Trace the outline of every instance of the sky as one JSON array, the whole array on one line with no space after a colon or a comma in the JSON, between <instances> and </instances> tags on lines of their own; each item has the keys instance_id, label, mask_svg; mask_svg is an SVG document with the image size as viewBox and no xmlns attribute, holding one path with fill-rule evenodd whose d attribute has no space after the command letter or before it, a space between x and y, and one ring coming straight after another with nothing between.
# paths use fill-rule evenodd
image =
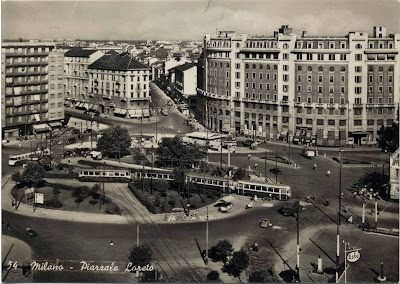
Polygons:
<instances>
[{"instance_id":1,"label":"sky","mask_svg":"<svg viewBox=\"0 0 400 284\"><path fill-rule=\"evenodd\" d=\"M30 1L2 0L1 22L2 38L7 39L25 38L68 39L129 40L155 39L186 40L194 39L201 40L204 34L213 34L218 30L234 30L240 33L263 35L270 35L282 25L287 24L294 28L296 33L306 30L308 34L323 35L344 35L351 31L359 31L370 32L374 25L386 26L391 33L399 32L400 27L400 0L240 0L176 0L120 1L116 0L100 1Z\"/></svg>"}]
</instances>

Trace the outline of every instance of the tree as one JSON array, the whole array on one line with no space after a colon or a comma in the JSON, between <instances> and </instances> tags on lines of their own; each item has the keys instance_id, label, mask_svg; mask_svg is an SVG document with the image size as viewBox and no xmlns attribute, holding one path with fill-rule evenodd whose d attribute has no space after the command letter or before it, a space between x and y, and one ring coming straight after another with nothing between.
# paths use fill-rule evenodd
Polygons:
<instances>
[{"instance_id":1,"label":"tree","mask_svg":"<svg viewBox=\"0 0 400 284\"><path fill-rule=\"evenodd\" d=\"M243 250L241 250L237 252L234 252L232 257L228 264L224 265L225 270L227 273L236 277L240 277L240 274L248 267L249 263L249 255Z\"/></svg>"},{"instance_id":2,"label":"tree","mask_svg":"<svg viewBox=\"0 0 400 284\"><path fill-rule=\"evenodd\" d=\"M175 187L179 193L184 189L185 185L185 173L183 169L179 168L174 168L173 173L174 180L172 182L172 187Z\"/></svg>"},{"instance_id":3,"label":"tree","mask_svg":"<svg viewBox=\"0 0 400 284\"><path fill-rule=\"evenodd\" d=\"M241 168L240 168L238 169L237 169L233 175L233 180L236 180L234 181L245 179L247 177L247 173L245 169Z\"/></svg>"},{"instance_id":4,"label":"tree","mask_svg":"<svg viewBox=\"0 0 400 284\"><path fill-rule=\"evenodd\" d=\"M205 158L206 154L204 150L198 146L193 144L184 143L178 136L173 138L163 138L156 152L158 156L158 163L162 166L169 166L176 167L180 166L182 167L189 168L193 165L198 163L201 159Z\"/></svg>"},{"instance_id":5,"label":"tree","mask_svg":"<svg viewBox=\"0 0 400 284\"><path fill-rule=\"evenodd\" d=\"M11 177L13 181L15 181L17 183L21 182L21 175L19 171L15 172L14 172Z\"/></svg>"},{"instance_id":6,"label":"tree","mask_svg":"<svg viewBox=\"0 0 400 284\"><path fill-rule=\"evenodd\" d=\"M131 139L129 133L127 129L118 125L113 128L108 129L104 132L102 136L98 141L97 146L97 150L102 152L106 156L114 158L123 156L129 153L128 149L131 145Z\"/></svg>"},{"instance_id":7,"label":"tree","mask_svg":"<svg viewBox=\"0 0 400 284\"><path fill-rule=\"evenodd\" d=\"M275 282L272 278L268 273L267 271L263 270L257 270L259 271L254 271L250 273L249 278L249 282L256 283L262 283Z\"/></svg>"},{"instance_id":8,"label":"tree","mask_svg":"<svg viewBox=\"0 0 400 284\"><path fill-rule=\"evenodd\" d=\"M382 126L378 132L379 138L378 136L377 142L378 140L379 147L392 153L397 150L398 147L399 149L399 126L397 123L393 123L392 126L388 126L386 127Z\"/></svg>"},{"instance_id":9,"label":"tree","mask_svg":"<svg viewBox=\"0 0 400 284\"><path fill-rule=\"evenodd\" d=\"M227 240L221 240L223 241L219 241L216 246L211 247L209 254L210 258L214 260L215 261L221 261L225 262L229 254L230 256L233 251L233 248L231 243Z\"/></svg>"},{"instance_id":10,"label":"tree","mask_svg":"<svg viewBox=\"0 0 400 284\"><path fill-rule=\"evenodd\" d=\"M152 252L150 248L144 245L140 245L132 248L130 253L129 260L132 264L134 266L139 266L143 267L151 263L152 257Z\"/></svg>"},{"instance_id":11,"label":"tree","mask_svg":"<svg viewBox=\"0 0 400 284\"><path fill-rule=\"evenodd\" d=\"M42 165L38 163L28 162L30 163L27 163L25 168L20 176L20 182L29 186L31 186L36 183L38 183L43 180L45 175L45 171Z\"/></svg>"}]
</instances>

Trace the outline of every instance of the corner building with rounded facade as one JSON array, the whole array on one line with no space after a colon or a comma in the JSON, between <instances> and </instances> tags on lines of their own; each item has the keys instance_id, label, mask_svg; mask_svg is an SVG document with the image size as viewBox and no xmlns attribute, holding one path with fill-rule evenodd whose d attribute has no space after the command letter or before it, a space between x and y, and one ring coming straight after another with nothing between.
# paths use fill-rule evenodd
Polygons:
<instances>
[{"instance_id":1,"label":"corner building with rounded facade","mask_svg":"<svg viewBox=\"0 0 400 284\"><path fill-rule=\"evenodd\" d=\"M374 27L372 35L359 32L349 32L347 36L311 36L303 32L302 36L295 35L288 26L283 26L271 36L250 36L233 32L220 32L215 36L206 35L204 39L203 70L203 87L197 90L202 98L205 125L215 131L237 133L271 139L292 139L299 133L311 135L317 145L334 146L342 146L351 141L357 144L373 143L381 126L388 126L398 119L397 115L400 95L399 53L400 49L400 34L388 34L385 27Z\"/></svg>"}]
</instances>

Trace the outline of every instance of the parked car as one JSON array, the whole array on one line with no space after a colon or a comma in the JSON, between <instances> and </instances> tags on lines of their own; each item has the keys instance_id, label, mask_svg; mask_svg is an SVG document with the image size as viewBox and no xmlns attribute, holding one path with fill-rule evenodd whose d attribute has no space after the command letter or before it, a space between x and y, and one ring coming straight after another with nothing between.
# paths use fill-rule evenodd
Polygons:
<instances>
[{"instance_id":1,"label":"parked car","mask_svg":"<svg viewBox=\"0 0 400 284\"><path fill-rule=\"evenodd\" d=\"M259 222L259 226L262 228L269 228L267 227L271 226L271 221L268 219L263 219Z\"/></svg>"},{"instance_id":2,"label":"parked car","mask_svg":"<svg viewBox=\"0 0 400 284\"><path fill-rule=\"evenodd\" d=\"M284 216L295 216L294 211L292 208L286 207L284 206L282 207L277 211Z\"/></svg>"},{"instance_id":3,"label":"parked car","mask_svg":"<svg viewBox=\"0 0 400 284\"><path fill-rule=\"evenodd\" d=\"M250 202L246 205L246 209L249 209L253 207L253 203L251 202Z\"/></svg>"},{"instance_id":4,"label":"parked car","mask_svg":"<svg viewBox=\"0 0 400 284\"><path fill-rule=\"evenodd\" d=\"M26 234L31 237L35 237L39 234L37 232L28 227L27 229L26 227Z\"/></svg>"},{"instance_id":5,"label":"parked car","mask_svg":"<svg viewBox=\"0 0 400 284\"><path fill-rule=\"evenodd\" d=\"M167 109L166 108L162 108L161 113L163 116L168 116L169 114Z\"/></svg>"},{"instance_id":6,"label":"parked car","mask_svg":"<svg viewBox=\"0 0 400 284\"><path fill-rule=\"evenodd\" d=\"M226 203L226 204L220 207L219 206L219 211L221 212L225 212L224 213L229 211L232 207L232 203Z\"/></svg>"},{"instance_id":7,"label":"parked car","mask_svg":"<svg viewBox=\"0 0 400 284\"><path fill-rule=\"evenodd\" d=\"M246 140L242 143L243 147L251 147L251 146L253 143L253 141L248 139L249 140Z\"/></svg>"}]
</instances>

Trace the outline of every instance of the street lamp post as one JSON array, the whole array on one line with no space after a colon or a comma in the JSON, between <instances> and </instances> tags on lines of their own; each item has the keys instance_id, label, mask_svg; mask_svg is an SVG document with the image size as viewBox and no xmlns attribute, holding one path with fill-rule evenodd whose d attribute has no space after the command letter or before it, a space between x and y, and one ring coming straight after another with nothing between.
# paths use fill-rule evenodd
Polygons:
<instances>
[{"instance_id":1,"label":"street lamp post","mask_svg":"<svg viewBox=\"0 0 400 284\"><path fill-rule=\"evenodd\" d=\"M296 225L297 237L296 254L296 267L297 279L299 283L300 281L300 252L299 229L299 214L300 208L297 208L296 213Z\"/></svg>"},{"instance_id":2,"label":"street lamp post","mask_svg":"<svg viewBox=\"0 0 400 284\"><path fill-rule=\"evenodd\" d=\"M343 150L344 149L340 148L339 153L339 161L340 165L339 174L339 187L338 204L337 223L337 238L336 243L337 241L336 256L336 284L338 281L339 276L340 250L340 235L341 215L341 209L342 189L342 158L341 154Z\"/></svg>"},{"instance_id":3,"label":"street lamp post","mask_svg":"<svg viewBox=\"0 0 400 284\"><path fill-rule=\"evenodd\" d=\"M206 211L206 242L205 259L205 263L208 264L208 249L209 235L208 237L209 233L209 228L208 223L209 219L208 210L208 206L207 204Z\"/></svg>"}]
</instances>

